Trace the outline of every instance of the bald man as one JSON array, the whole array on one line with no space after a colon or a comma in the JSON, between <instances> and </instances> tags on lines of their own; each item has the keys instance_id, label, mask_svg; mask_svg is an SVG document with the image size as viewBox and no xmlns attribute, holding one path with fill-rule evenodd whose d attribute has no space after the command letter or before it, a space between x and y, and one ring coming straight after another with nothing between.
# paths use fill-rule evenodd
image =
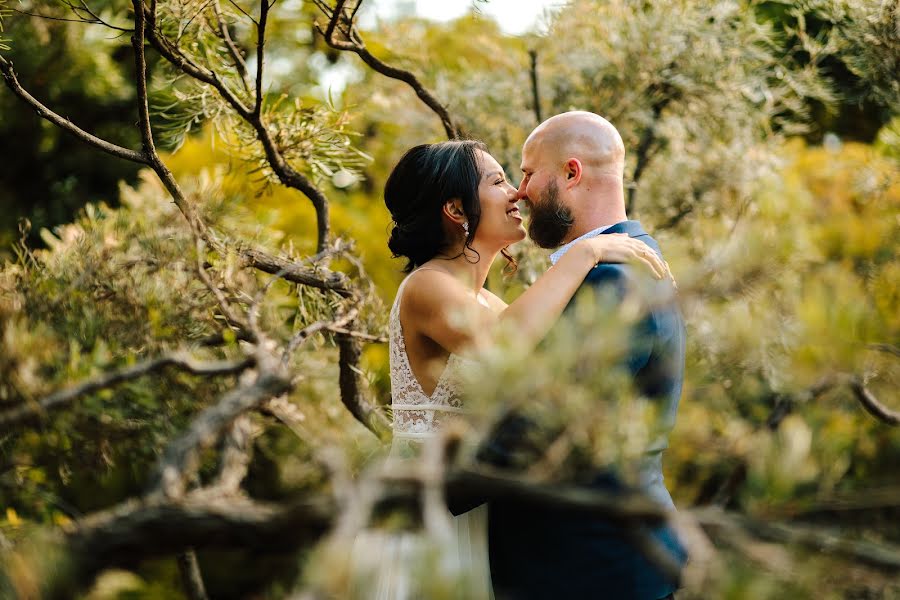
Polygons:
<instances>
[{"instance_id":1,"label":"bald man","mask_svg":"<svg viewBox=\"0 0 900 600\"><path fill-rule=\"evenodd\" d=\"M652 600L671 597L678 584L634 544L634 526L623 526L594 515L568 513L552 506L535 506L507 500L489 502L490 562L497 599L597 599L602 598ZM550 259L554 264L576 240L619 232L641 240L661 256L658 245L636 221L626 220L623 181L625 150L620 135L608 121L593 113L578 111L553 116L536 128L524 143L521 167L524 175L518 194L530 209L529 233L536 244L554 251ZM685 341L684 327L672 280L648 281L644 273L625 264L600 264L589 273L582 287L594 288L596 299L613 297L621 303L627 295L637 295L647 309L645 317L631 327L629 343L623 366L632 377L638 393L657 404L659 420L656 436L648 445L639 466L641 490L665 508L675 510L663 480L661 460L675 418L682 387ZM521 469L522 457L535 450L523 447L523 440L541 439L539 426L513 414L500 424L480 454L480 459L502 468ZM668 526L642 530L666 550L674 564L684 565L686 553ZM596 469L583 478L589 487L610 491L627 489L613 472ZM602 410L617 399L596 397L596 410ZM604 336L600 329L586 334ZM615 306L605 305L602 310L615 310Z\"/></svg>"}]
</instances>

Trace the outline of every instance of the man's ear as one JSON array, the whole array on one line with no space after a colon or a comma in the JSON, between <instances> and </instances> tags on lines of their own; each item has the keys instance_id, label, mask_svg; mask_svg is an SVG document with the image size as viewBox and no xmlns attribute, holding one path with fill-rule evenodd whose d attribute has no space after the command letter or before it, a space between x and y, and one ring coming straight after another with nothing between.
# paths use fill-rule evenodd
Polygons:
<instances>
[{"instance_id":1,"label":"man's ear","mask_svg":"<svg viewBox=\"0 0 900 600\"><path fill-rule=\"evenodd\" d=\"M565 164L566 189L570 189L576 186L580 182L583 172L582 164L578 158L569 158Z\"/></svg>"},{"instance_id":2,"label":"man's ear","mask_svg":"<svg viewBox=\"0 0 900 600\"><path fill-rule=\"evenodd\" d=\"M461 200L457 199L452 199L444 203L442 210L443 214L452 222L460 225L468 220L462 206Z\"/></svg>"}]
</instances>

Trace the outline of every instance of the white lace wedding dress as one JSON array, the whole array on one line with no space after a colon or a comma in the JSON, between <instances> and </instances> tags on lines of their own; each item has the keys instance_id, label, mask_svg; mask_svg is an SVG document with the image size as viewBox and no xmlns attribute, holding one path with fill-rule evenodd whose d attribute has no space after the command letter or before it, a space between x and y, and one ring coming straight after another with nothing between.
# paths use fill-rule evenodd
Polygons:
<instances>
[{"instance_id":1,"label":"white lace wedding dress","mask_svg":"<svg viewBox=\"0 0 900 600\"><path fill-rule=\"evenodd\" d=\"M392 458L399 460L427 442L447 418L462 412L461 383L465 359L451 354L432 394L427 396L412 372L400 321L400 304L405 284L417 271L413 271L400 285L389 316L390 374L392 390L393 429ZM470 511L455 517L447 513L440 516L450 523L449 534L440 538L439 548L444 564L462 574L454 597L475 600L493 599L490 578L487 531L487 506L482 505ZM353 554L368 553L368 561L376 560L375 575L370 582L371 588L363 596L375 600L417 600L422 596L414 578L429 575L411 572L409 563L421 546L421 541L415 534L369 535L367 542L358 542ZM377 560L371 555L378 551Z\"/></svg>"}]
</instances>

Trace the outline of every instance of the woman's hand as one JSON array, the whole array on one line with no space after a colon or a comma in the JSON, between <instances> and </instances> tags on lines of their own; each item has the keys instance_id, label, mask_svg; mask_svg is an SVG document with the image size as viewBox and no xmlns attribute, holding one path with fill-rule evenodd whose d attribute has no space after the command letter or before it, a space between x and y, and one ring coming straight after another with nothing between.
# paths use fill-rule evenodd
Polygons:
<instances>
[{"instance_id":1,"label":"woman's hand","mask_svg":"<svg viewBox=\"0 0 900 600\"><path fill-rule=\"evenodd\" d=\"M623 233L616 233L596 236L579 242L575 246L582 246L593 258L594 264L603 263L633 263L642 264L650 269L656 279L671 278L671 274L666 263L657 254L653 249L643 242L632 238Z\"/></svg>"}]
</instances>

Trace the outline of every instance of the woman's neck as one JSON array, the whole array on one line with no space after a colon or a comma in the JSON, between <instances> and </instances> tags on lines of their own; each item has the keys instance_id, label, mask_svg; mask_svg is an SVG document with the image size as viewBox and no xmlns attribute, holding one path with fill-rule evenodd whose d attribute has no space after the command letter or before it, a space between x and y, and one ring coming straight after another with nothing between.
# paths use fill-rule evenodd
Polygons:
<instances>
[{"instance_id":1,"label":"woman's neck","mask_svg":"<svg viewBox=\"0 0 900 600\"><path fill-rule=\"evenodd\" d=\"M451 274L476 293L480 292L483 288L492 264L496 256L500 253L500 249L489 250L479 246L477 243L473 243L470 248L464 248L461 243L438 256L439 261Z\"/></svg>"}]
</instances>

